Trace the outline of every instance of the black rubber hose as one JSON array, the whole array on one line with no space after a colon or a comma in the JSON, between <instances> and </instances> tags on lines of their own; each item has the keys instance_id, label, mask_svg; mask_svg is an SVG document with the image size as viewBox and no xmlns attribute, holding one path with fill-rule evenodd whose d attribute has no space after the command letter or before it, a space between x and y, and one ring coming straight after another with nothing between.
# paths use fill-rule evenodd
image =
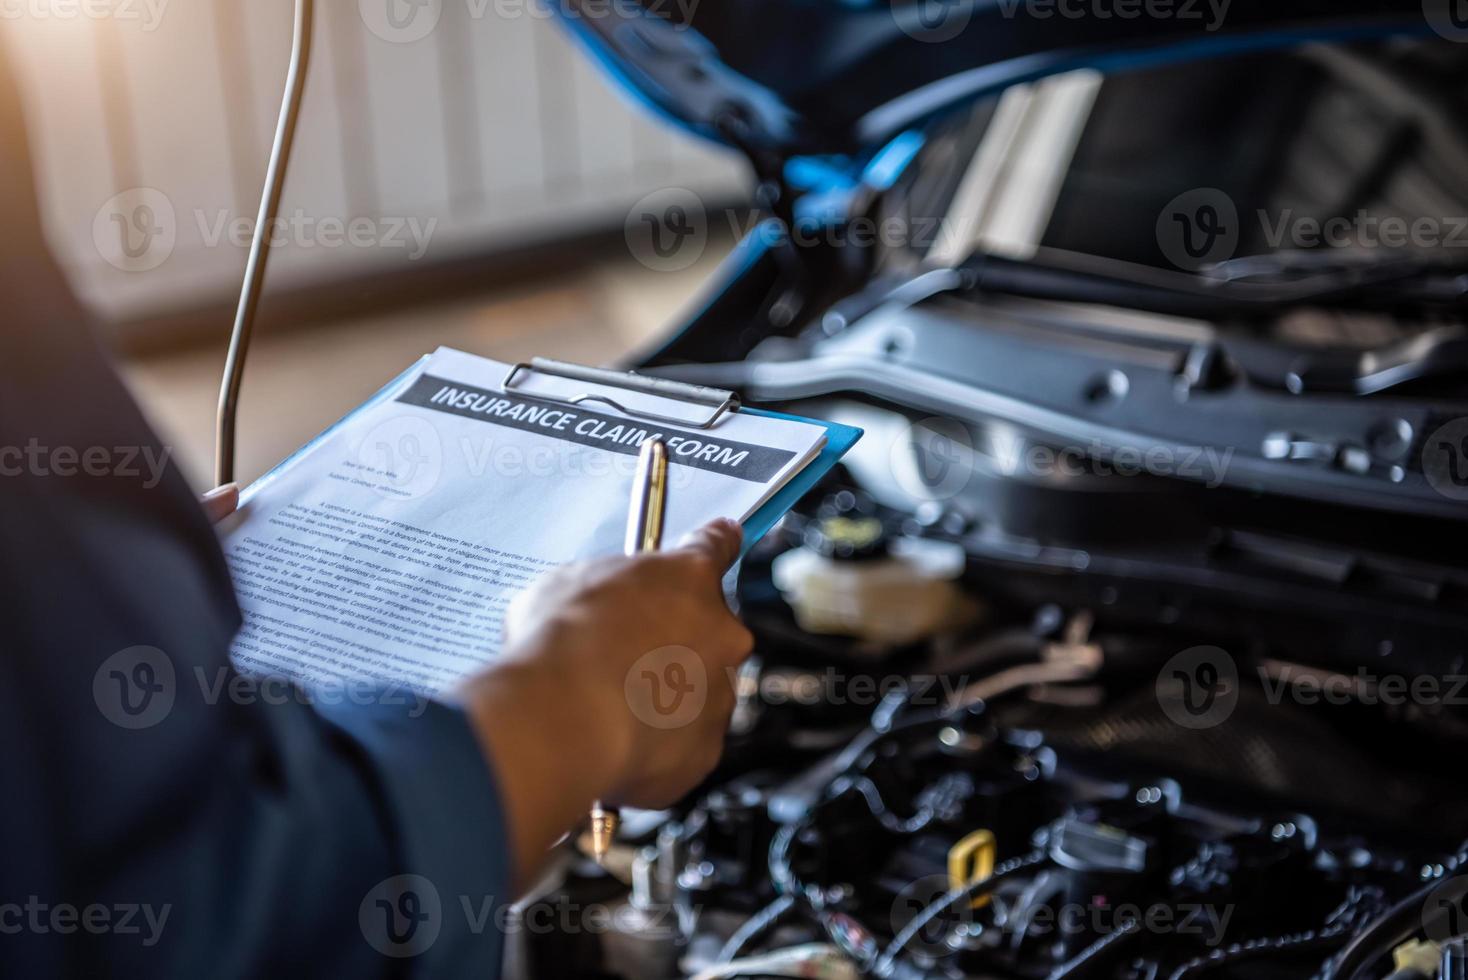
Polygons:
<instances>
[{"instance_id":1,"label":"black rubber hose","mask_svg":"<svg viewBox=\"0 0 1468 980\"><path fill-rule=\"evenodd\" d=\"M1323 980L1354 980L1359 972L1423 928L1423 902L1436 890L1454 878L1436 878L1421 886L1400 901L1351 940L1326 970ZM1439 915L1445 915L1449 910L1444 909Z\"/></svg>"},{"instance_id":2,"label":"black rubber hose","mask_svg":"<svg viewBox=\"0 0 1468 980\"><path fill-rule=\"evenodd\" d=\"M913 938L934 919L959 903L988 893L1008 878L1046 863L1049 859L1041 850L1000 863L989 876L948 892L930 904L903 927L877 960L871 972L878 977L892 976L897 961Z\"/></svg>"},{"instance_id":3,"label":"black rubber hose","mask_svg":"<svg viewBox=\"0 0 1468 980\"><path fill-rule=\"evenodd\" d=\"M1078 980L1104 965L1119 947L1141 931L1141 922L1131 918L1115 930L1091 943L1077 955L1053 969L1046 980Z\"/></svg>"},{"instance_id":4,"label":"black rubber hose","mask_svg":"<svg viewBox=\"0 0 1468 980\"><path fill-rule=\"evenodd\" d=\"M719 965L727 964L735 960L749 944L773 928L788 914L795 904L795 896L788 894L781 894L765 907L745 922L728 940L715 961Z\"/></svg>"}]
</instances>

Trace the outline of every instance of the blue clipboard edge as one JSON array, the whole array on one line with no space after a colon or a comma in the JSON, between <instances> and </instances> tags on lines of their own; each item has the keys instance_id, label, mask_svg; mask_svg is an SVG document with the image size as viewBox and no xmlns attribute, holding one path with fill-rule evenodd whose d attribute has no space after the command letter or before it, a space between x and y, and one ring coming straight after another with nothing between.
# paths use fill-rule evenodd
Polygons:
<instances>
[{"instance_id":1,"label":"blue clipboard edge","mask_svg":"<svg viewBox=\"0 0 1468 980\"><path fill-rule=\"evenodd\" d=\"M739 410L743 413L819 425L827 429L827 442L815 459L789 481L770 499L745 521L741 558L789 512L801 498L819 483L864 434L863 429L829 421L747 407Z\"/></svg>"},{"instance_id":2,"label":"blue clipboard edge","mask_svg":"<svg viewBox=\"0 0 1468 980\"><path fill-rule=\"evenodd\" d=\"M766 410L745 407L739 410L743 413L819 425L827 430L826 443L819 454L745 521L741 558L783 518L803 496L817 485L864 434L862 429L834 422ZM430 355L425 355L372 395L241 491L240 503L241 509L258 493L357 414L392 398Z\"/></svg>"}]
</instances>

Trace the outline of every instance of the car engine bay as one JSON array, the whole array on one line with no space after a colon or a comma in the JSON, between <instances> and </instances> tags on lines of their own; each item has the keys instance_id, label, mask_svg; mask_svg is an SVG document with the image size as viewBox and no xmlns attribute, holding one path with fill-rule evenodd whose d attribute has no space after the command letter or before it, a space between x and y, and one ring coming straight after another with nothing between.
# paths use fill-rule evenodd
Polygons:
<instances>
[{"instance_id":1,"label":"car engine bay","mask_svg":"<svg viewBox=\"0 0 1468 980\"><path fill-rule=\"evenodd\" d=\"M1018 260L983 248L946 263L892 249L854 270L851 246L795 249L776 235L646 367L660 375L738 391L748 402L860 425L868 434L834 474L745 559L725 591L757 639L753 660L733 678L738 702L723 761L700 789L668 812L630 813L605 869L575 846L514 914L509 977L1099 978L1103 980L1310 977L1468 978L1468 794L1462 781L1468 581L1463 501L1467 498L1461 267L1429 255L1263 252L1194 273L1167 269L1155 220L1176 187L1228 188L1239 201L1334 215L1452 189L1432 144L1462 126L1439 113L1461 102L1462 46L1422 44L1319 48L1118 76L1103 84L1045 232ZM963 169L997 110L982 106L934 129L904 178L862 197L846 212L919 219L951 210ZM1401 89L1434 93L1433 122L1386 156L1329 149L1342 115L1390 120L1406 105ZM776 222L798 219L772 170L763 195ZM1461 213L1461 195L1423 213Z\"/></svg>"},{"instance_id":2,"label":"car engine bay","mask_svg":"<svg viewBox=\"0 0 1468 980\"><path fill-rule=\"evenodd\" d=\"M1443 680L1437 710L1389 693L1385 675L1346 675L1289 661L1265 641L1222 647L1180 628L1178 610L1158 610L1163 626L1122 628L1106 612L1119 598L1102 590L1094 605L1007 604L950 563L915 557L918 541L952 546L953 522L894 514L855 489L837 488L747 559L736 584L741 611L758 638L756 659L733 679L740 698L725 760L699 793L673 812L630 815L610 876L582 854L570 856L553 882L520 909L510 959L532 976L1108 977L1129 978L1349 976L1331 965L1361 935L1419 972L1393 972L1400 979L1437 976L1438 940L1457 935L1467 800L1455 766L1465 735L1450 706L1462 695ZM792 607L776 583L796 573L778 562L813 555L826 573L891 574L891 561L928 569L927 594L900 597L915 628L932 612L962 625L903 642L804 633L797 617L841 618L839 610Z\"/></svg>"}]
</instances>

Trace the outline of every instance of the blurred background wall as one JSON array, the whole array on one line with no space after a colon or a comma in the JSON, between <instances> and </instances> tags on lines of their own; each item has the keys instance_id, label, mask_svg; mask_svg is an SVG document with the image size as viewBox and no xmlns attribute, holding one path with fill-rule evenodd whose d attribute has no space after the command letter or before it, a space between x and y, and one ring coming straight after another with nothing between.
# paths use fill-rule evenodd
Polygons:
<instances>
[{"instance_id":1,"label":"blurred background wall","mask_svg":"<svg viewBox=\"0 0 1468 980\"><path fill-rule=\"evenodd\" d=\"M262 339L243 394L241 476L252 477L406 366L410 357L446 342L495 357L544 353L593 362L615 359L649 337L697 288L725 243L717 242L692 266L669 273L636 262L622 234L634 203L661 188L682 187L720 205L745 199L748 177L735 156L684 136L624 99L532 0L332 0L317 5L316 48L262 316ZM0 8L0 30L24 94L48 238L71 280L128 358L128 375L157 422L177 439L186 469L202 483L212 448L213 397L290 54L290 0L9 0ZM308 396L293 382L308 377L317 385Z\"/></svg>"}]
</instances>

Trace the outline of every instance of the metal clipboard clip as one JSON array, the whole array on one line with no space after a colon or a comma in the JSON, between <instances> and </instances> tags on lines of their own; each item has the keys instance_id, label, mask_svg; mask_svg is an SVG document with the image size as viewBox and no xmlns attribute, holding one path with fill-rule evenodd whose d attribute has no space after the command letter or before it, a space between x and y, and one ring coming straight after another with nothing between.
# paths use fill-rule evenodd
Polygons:
<instances>
[{"instance_id":1,"label":"metal clipboard clip","mask_svg":"<svg viewBox=\"0 0 1468 980\"><path fill-rule=\"evenodd\" d=\"M537 399L576 405L595 402L607 405L628 416L645 420L706 430L711 428L727 413L737 411L741 405L740 397L731 391L683 382L605 369L593 368L547 358L538 357L511 366L502 383L502 390L508 393L514 389L515 382L523 373L533 373L603 385L709 407L712 413L701 422L632 409L603 394L590 392L572 396L563 396L536 392L528 394Z\"/></svg>"}]
</instances>

